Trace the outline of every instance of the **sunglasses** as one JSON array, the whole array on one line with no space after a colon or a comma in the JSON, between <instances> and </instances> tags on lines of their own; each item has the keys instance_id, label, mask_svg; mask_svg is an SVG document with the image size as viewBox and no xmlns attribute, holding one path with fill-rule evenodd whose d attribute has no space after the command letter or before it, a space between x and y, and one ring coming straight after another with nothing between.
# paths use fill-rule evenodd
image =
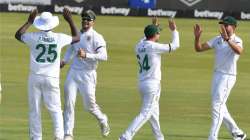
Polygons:
<instances>
[{"instance_id":1,"label":"sunglasses","mask_svg":"<svg viewBox=\"0 0 250 140\"><path fill-rule=\"evenodd\" d=\"M89 22L94 20L92 19L87 17L83 17L82 20L83 21L88 21Z\"/></svg>"}]
</instances>

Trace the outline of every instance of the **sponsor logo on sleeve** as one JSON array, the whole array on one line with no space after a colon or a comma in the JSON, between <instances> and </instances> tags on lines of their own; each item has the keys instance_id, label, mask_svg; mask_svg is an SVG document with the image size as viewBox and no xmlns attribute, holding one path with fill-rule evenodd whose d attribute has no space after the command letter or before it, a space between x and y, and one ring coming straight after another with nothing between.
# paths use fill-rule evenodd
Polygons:
<instances>
[{"instance_id":1,"label":"sponsor logo on sleeve","mask_svg":"<svg viewBox=\"0 0 250 140\"><path fill-rule=\"evenodd\" d=\"M206 10L202 11L194 10L194 17L205 18L212 18L221 19L222 18L224 13L222 12L216 11L212 11Z\"/></svg>"},{"instance_id":2,"label":"sponsor logo on sleeve","mask_svg":"<svg viewBox=\"0 0 250 140\"><path fill-rule=\"evenodd\" d=\"M180 0L180 1L189 7L191 7L201 1L203 0Z\"/></svg>"}]
</instances>

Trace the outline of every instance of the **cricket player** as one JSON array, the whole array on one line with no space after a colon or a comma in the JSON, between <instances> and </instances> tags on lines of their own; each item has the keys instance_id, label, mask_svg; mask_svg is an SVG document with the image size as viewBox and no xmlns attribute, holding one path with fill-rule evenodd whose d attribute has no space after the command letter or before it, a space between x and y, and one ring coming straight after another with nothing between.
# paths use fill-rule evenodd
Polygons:
<instances>
[{"instance_id":1,"label":"cricket player","mask_svg":"<svg viewBox=\"0 0 250 140\"><path fill-rule=\"evenodd\" d=\"M97 75L96 70L98 65L98 61L106 61L107 59L106 43L102 35L96 32L93 28L96 17L94 11L88 10L83 12L81 15L82 21L82 28L80 38L80 42L73 44L73 46L67 50L64 60L60 63L62 68L73 56L73 61L71 65L65 82L64 91L65 95L64 114L64 120L65 140L73 140L74 116L74 109L77 94L78 90L82 98L84 104L85 110L89 112L98 120L101 130L102 135L106 137L109 134L110 130L108 123L108 117L101 110L96 101L95 93L97 81Z\"/></svg>"},{"instance_id":2,"label":"cricket player","mask_svg":"<svg viewBox=\"0 0 250 140\"><path fill-rule=\"evenodd\" d=\"M15 35L16 39L24 43L29 47L30 51L30 72L28 84L29 102L29 123L30 140L42 140L41 113L41 101L43 101L50 114L53 121L54 129L55 140L63 140L64 135L63 124L63 118L62 114L61 105L59 83L60 57L61 49L66 45L77 42L80 40L78 32L76 27L73 22L71 15L68 9L65 8L63 12L64 19L68 22L71 29L72 36L60 33L55 33L51 31L54 28L59 24L59 19L57 16L53 16L50 12L44 12L39 16L37 16L38 11L36 9L31 12L27 22L17 31ZM34 32L26 33L26 31L32 24L40 31Z\"/></svg>"},{"instance_id":3,"label":"cricket player","mask_svg":"<svg viewBox=\"0 0 250 140\"><path fill-rule=\"evenodd\" d=\"M212 124L208 140L217 140L220 127L223 121L229 131L232 135L234 140L243 140L246 138L246 134L239 128L231 116L227 109L226 102L229 96L230 92L234 85L236 81L237 67L237 62L239 58L240 54L242 54L243 50L243 43L241 39L235 33L237 25L236 19L230 16L226 16L223 20L219 22L221 30L219 35L206 42L202 44L200 43L200 39L202 32L201 26L197 24L194 27L194 34L195 38L194 47L197 52L201 52L213 49L215 50L215 58L214 73L211 92L212 96Z\"/></svg>"},{"instance_id":4,"label":"cricket player","mask_svg":"<svg viewBox=\"0 0 250 140\"><path fill-rule=\"evenodd\" d=\"M159 116L159 102L161 90L161 84L160 86L161 76L161 54L166 53L170 53L176 50L179 46L179 34L176 28L176 24L173 20L169 20L169 28L172 32L172 42L168 44L162 44L158 43L160 36L160 30L158 24L157 18L153 18L153 24L146 26L144 30L145 38L139 42L136 46L135 51L139 66L139 74L138 78L139 82L139 89L141 94L142 100L142 105L141 110L139 114L133 121L124 133L120 136L119 140L132 140L137 131L149 120L156 140L164 140L164 136L161 131L160 127Z\"/></svg>"}]
</instances>

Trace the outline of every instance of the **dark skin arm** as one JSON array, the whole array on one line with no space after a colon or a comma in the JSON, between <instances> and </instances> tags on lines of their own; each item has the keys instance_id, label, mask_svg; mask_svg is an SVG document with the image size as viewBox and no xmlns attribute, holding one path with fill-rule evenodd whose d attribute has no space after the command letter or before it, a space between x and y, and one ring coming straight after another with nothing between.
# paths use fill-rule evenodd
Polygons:
<instances>
[{"instance_id":1,"label":"dark skin arm","mask_svg":"<svg viewBox=\"0 0 250 140\"><path fill-rule=\"evenodd\" d=\"M228 42L229 45L234 52L239 55L242 54L243 50L243 48L242 48L236 43L231 40L230 39L230 38L227 32L226 31L225 27L226 26L222 25L220 26L221 30L220 32L223 39Z\"/></svg>"},{"instance_id":2,"label":"dark skin arm","mask_svg":"<svg viewBox=\"0 0 250 140\"><path fill-rule=\"evenodd\" d=\"M20 41L23 42L21 39L21 37L33 23L36 16L38 12L38 11L39 10L36 9L32 10L32 11L29 16L28 21L25 22L23 26L20 27L17 31L15 35L15 38Z\"/></svg>"},{"instance_id":3,"label":"dark skin arm","mask_svg":"<svg viewBox=\"0 0 250 140\"><path fill-rule=\"evenodd\" d=\"M80 41L80 35L72 19L72 16L70 11L68 10L70 9L64 8L63 12L63 16L64 18L68 23L70 27L72 36L72 44L77 42Z\"/></svg>"}]
</instances>

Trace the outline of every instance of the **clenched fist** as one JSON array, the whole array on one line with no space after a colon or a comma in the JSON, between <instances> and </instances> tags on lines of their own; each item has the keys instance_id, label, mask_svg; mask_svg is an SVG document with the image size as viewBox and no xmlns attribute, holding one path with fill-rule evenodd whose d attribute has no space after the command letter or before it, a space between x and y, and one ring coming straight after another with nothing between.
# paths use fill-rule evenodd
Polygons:
<instances>
[{"instance_id":1,"label":"clenched fist","mask_svg":"<svg viewBox=\"0 0 250 140\"><path fill-rule=\"evenodd\" d=\"M78 51L78 56L83 59L86 58L86 51L85 53L84 49L80 48Z\"/></svg>"}]
</instances>

